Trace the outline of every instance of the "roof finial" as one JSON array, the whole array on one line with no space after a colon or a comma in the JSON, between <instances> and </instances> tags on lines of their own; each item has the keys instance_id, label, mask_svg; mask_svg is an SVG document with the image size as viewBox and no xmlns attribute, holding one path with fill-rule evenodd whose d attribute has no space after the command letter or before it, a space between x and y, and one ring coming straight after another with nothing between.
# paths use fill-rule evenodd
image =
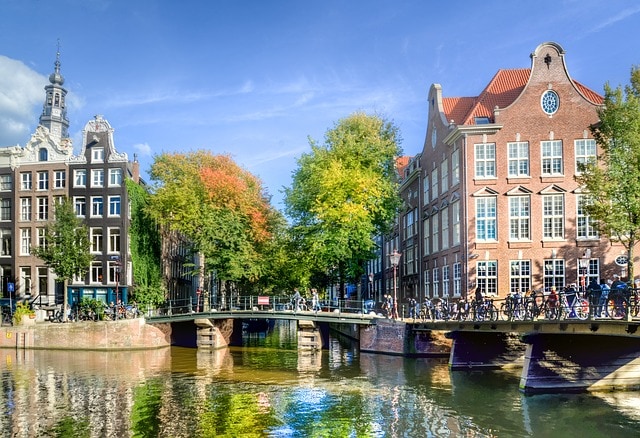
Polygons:
<instances>
[{"instance_id":1,"label":"roof finial","mask_svg":"<svg viewBox=\"0 0 640 438\"><path fill-rule=\"evenodd\" d=\"M54 64L55 67L54 72L50 75L49 79L52 84L63 85L64 81L63 77L60 73L60 65L61 67L60 58L60 40L58 37L57 41L57 45L56 60Z\"/></svg>"}]
</instances>

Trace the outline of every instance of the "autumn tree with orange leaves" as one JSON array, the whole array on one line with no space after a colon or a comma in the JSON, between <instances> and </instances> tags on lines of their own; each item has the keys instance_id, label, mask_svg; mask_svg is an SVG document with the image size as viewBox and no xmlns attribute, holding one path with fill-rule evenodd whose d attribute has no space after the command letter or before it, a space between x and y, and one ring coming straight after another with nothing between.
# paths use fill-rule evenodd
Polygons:
<instances>
[{"instance_id":1,"label":"autumn tree with orange leaves","mask_svg":"<svg viewBox=\"0 0 640 438\"><path fill-rule=\"evenodd\" d=\"M272 234L272 226L279 213L271 207L259 179L238 165L228 155L217 155L207 151L200 150L196 152L163 154L156 157L150 171L151 179L154 183L148 212L164 229L179 233L190 241L194 250L206 263L206 270L216 270L219 279L233 281L255 281L263 274L264 266L262 255L264 248L269 245Z\"/></svg>"}]
</instances>

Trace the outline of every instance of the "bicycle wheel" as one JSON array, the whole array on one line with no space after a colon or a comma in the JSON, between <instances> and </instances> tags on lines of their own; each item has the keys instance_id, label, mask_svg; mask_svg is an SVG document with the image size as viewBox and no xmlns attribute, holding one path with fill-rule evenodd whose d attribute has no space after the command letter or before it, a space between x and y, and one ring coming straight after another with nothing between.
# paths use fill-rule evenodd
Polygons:
<instances>
[{"instance_id":1,"label":"bicycle wheel","mask_svg":"<svg viewBox=\"0 0 640 438\"><path fill-rule=\"evenodd\" d=\"M489 317L490 321L494 322L498 320L499 314L499 312L497 308L494 304L491 304L488 310L489 312Z\"/></svg>"},{"instance_id":2,"label":"bicycle wheel","mask_svg":"<svg viewBox=\"0 0 640 438\"><path fill-rule=\"evenodd\" d=\"M581 320L586 320L589 316L589 304L587 300L583 298L577 298L574 303L573 308L574 306L574 312L577 318Z\"/></svg>"},{"instance_id":3,"label":"bicycle wheel","mask_svg":"<svg viewBox=\"0 0 640 438\"><path fill-rule=\"evenodd\" d=\"M610 299L607 305L609 316L613 319L619 320L624 318L626 313L625 310L625 306L623 301L619 299Z\"/></svg>"}]
</instances>

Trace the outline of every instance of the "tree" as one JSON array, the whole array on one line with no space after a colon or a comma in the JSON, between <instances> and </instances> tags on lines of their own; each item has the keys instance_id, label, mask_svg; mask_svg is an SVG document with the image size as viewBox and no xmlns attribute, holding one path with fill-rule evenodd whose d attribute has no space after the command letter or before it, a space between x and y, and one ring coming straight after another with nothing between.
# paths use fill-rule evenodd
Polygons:
<instances>
[{"instance_id":1,"label":"tree","mask_svg":"<svg viewBox=\"0 0 640 438\"><path fill-rule=\"evenodd\" d=\"M298 161L298 168L294 171L292 187L285 189L285 202L287 214L291 217L293 230L309 254L314 269L328 273L338 271L342 291L345 279L357 279L362 272L363 262L372 258L375 247L374 236L388 231L400 204L395 166L395 159L400 154L398 130L393 124L377 116L355 113L339 122L326 133L324 146L310 140L311 152L303 155Z\"/></svg>"},{"instance_id":2,"label":"tree","mask_svg":"<svg viewBox=\"0 0 640 438\"><path fill-rule=\"evenodd\" d=\"M630 85L613 89L605 83L604 105L598 112L601 122L591 127L591 131L602 152L596 163L587 163L583 166L581 175L576 176L576 180L585 188L591 201L584 206L585 210L594 221L600 233L606 236L612 241L621 243L627 251L629 280L634 279L634 248L640 237L640 68L634 67L631 71Z\"/></svg>"},{"instance_id":3,"label":"tree","mask_svg":"<svg viewBox=\"0 0 640 438\"><path fill-rule=\"evenodd\" d=\"M93 258L90 252L89 232L85 224L76 216L73 204L65 197L62 202L55 205L55 221L46 224L43 246L32 247L32 253L43 260L46 264L64 284L63 301L63 321L67 321L68 301L68 283L76 276L82 276L88 271Z\"/></svg>"}]
</instances>

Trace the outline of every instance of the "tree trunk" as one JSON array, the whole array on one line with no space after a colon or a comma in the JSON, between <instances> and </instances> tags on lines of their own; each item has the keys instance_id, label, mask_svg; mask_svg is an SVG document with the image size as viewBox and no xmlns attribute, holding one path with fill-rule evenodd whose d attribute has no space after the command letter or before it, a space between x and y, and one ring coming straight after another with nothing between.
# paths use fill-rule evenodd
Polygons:
<instances>
[{"instance_id":1,"label":"tree trunk","mask_svg":"<svg viewBox=\"0 0 640 438\"><path fill-rule=\"evenodd\" d=\"M62 318L62 322L67 322L68 320L68 281L66 278L63 282L63 299L62 314L63 312Z\"/></svg>"}]
</instances>

